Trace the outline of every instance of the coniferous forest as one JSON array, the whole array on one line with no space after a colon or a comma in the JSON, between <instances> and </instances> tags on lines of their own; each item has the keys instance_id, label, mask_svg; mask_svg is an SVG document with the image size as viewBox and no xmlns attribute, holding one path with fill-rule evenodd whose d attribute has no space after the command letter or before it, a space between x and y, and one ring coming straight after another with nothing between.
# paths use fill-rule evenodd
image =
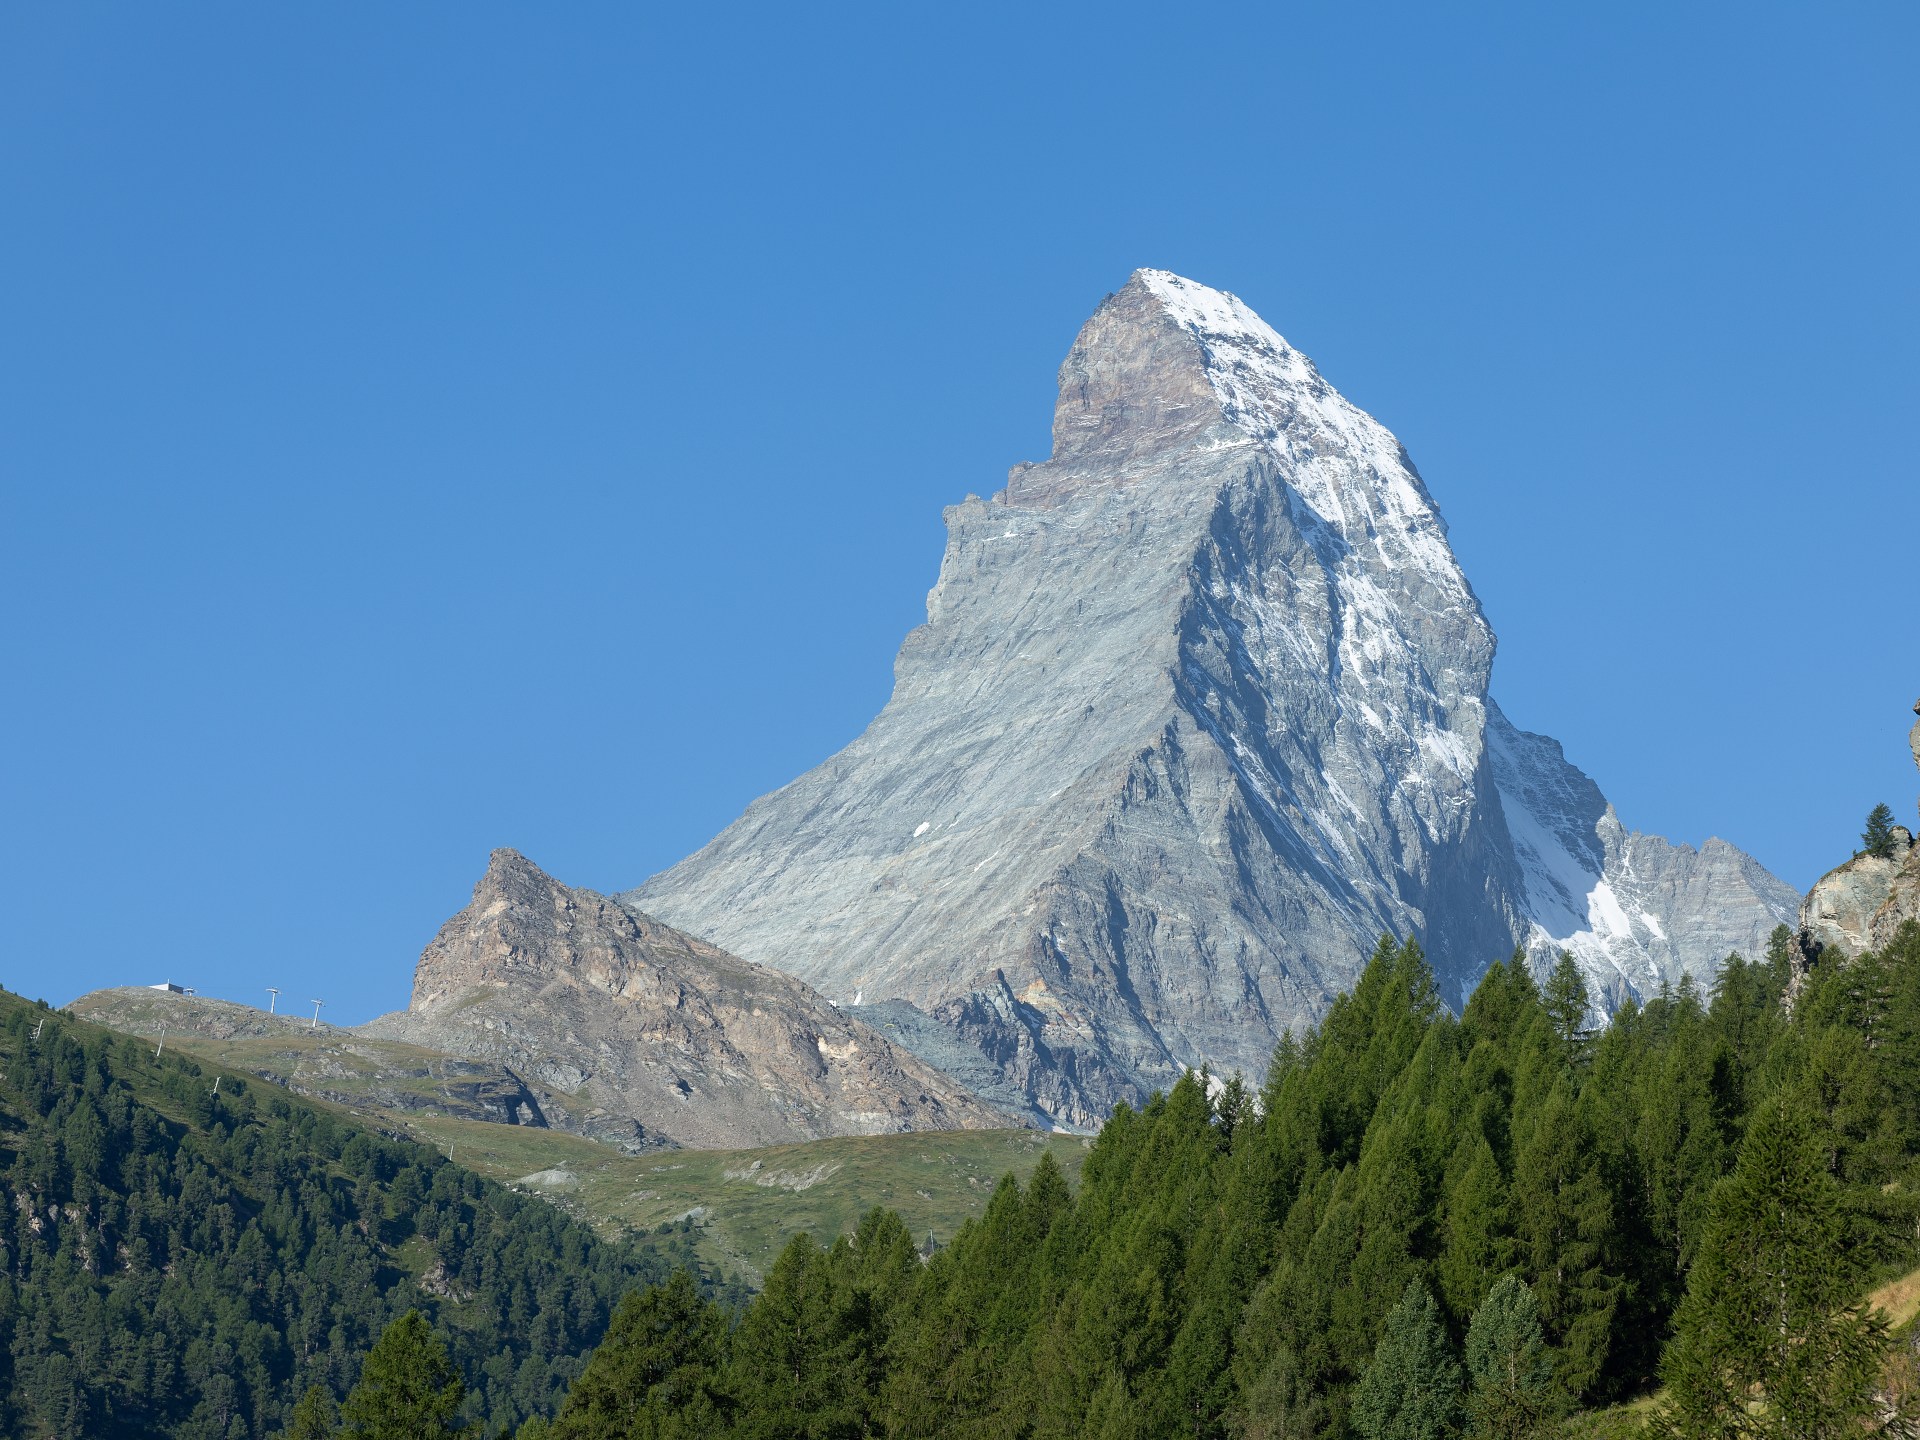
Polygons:
<instances>
[{"instance_id":1,"label":"coniferous forest","mask_svg":"<svg viewBox=\"0 0 1920 1440\"><path fill-rule=\"evenodd\" d=\"M1684 986L1589 1031L1587 997L1570 962L1538 986L1519 959L1492 967L1457 1020L1441 1004L1417 945L1382 943L1360 983L1311 1034L1282 1046L1260 1092L1191 1075L1137 1112L1121 1108L1100 1134L1076 1195L1045 1165L1024 1190L1005 1180L983 1217L923 1267L899 1221L880 1211L826 1249L796 1238L736 1325L682 1281L629 1296L553 1424L532 1423L522 1434L592 1440L614 1437L1362 1437L1366 1440L1530 1436L1581 1423L1575 1414L1669 1385L1656 1425L1671 1435L1857 1434L1864 1415L1897 1434L1906 1418L1882 1409L1889 1337L1857 1304L1876 1275L1912 1268L1920 1108L1920 927L1909 926L1885 954L1821 966L1793 986L1784 929L1760 963L1730 959L1709 995Z\"/></svg>"},{"instance_id":2,"label":"coniferous forest","mask_svg":"<svg viewBox=\"0 0 1920 1440\"><path fill-rule=\"evenodd\" d=\"M382 1328L416 1307L430 1316L468 1391L464 1412L500 1427L551 1409L625 1290L670 1273L676 1257L607 1245L557 1209L483 1180L415 1144L379 1137L267 1084L209 1075L193 1062L1 994L0 1001L0 1413L0 1435L171 1436L216 1440L274 1434L304 1390L345 1393Z\"/></svg>"},{"instance_id":3,"label":"coniferous forest","mask_svg":"<svg viewBox=\"0 0 1920 1440\"><path fill-rule=\"evenodd\" d=\"M1441 1003L1417 944L1382 942L1360 982L1311 1032L1282 1044L1261 1087L1196 1074L1103 1127L1074 1192L1049 1161L1023 1187L1005 1179L984 1213L928 1260L889 1211L826 1245L796 1237L748 1304L661 1258L602 1243L562 1213L486 1183L410 1144L381 1140L260 1084L211 1090L198 1067L15 1002L7 1007L0 1158L11 1202L0 1215L0 1375L7 1434L71 1436L292 1436L771 1437L1519 1437L1579 1428L1596 1409L1665 1387L1651 1422L1668 1436L1859 1434L1862 1416L1896 1434L1908 1423L1885 1329L1859 1303L1875 1280L1914 1268L1920 1123L1920 926L1883 952L1794 973L1786 931L1757 964L1732 957L1707 995L1683 985L1592 1029L1588 998L1570 961L1538 984L1519 957L1491 968L1458 1018Z\"/></svg>"}]
</instances>

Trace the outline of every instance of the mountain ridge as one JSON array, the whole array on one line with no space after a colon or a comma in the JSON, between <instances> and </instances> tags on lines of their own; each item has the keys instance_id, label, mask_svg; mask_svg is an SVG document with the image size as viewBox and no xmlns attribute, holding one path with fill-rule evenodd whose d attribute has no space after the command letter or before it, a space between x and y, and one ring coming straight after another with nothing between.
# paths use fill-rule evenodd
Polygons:
<instances>
[{"instance_id":1,"label":"mountain ridge","mask_svg":"<svg viewBox=\"0 0 1920 1440\"><path fill-rule=\"evenodd\" d=\"M1588 777L1505 721L1491 699L1494 636L1451 550L1437 506L1397 438L1329 385L1310 362L1238 299L1162 271L1140 271L1087 321L1061 368L1049 460L1011 469L1005 490L946 509L949 541L923 623L902 642L891 699L863 734L820 766L755 802L706 847L619 898L733 951L784 966L833 997L908 1000L980 1050L1047 1115L1081 1127L1199 1064L1261 1072L1278 1036L1324 1011L1383 933L1421 937L1447 1000L1458 1005L1489 962L1522 944L1536 956L1571 948L1606 1004L1712 969L1732 947L1754 951L1799 897L1732 847L1691 850L1625 831Z\"/></svg>"},{"instance_id":2,"label":"mountain ridge","mask_svg":"<svg viewBox=\"0 0 1920 1440\"><path fill-rule=\"evenodd\" d=\"M359 1026L360 1034L402 1041L492 1064L545 1090L563 1092L585 1120L584 1132L634 1151L660 1145L731 1147L910 1129L996 1128L1013 1122L958 1084L781 971L748 962L589 890L563 885L515 850L495 849L467 907L449 919L419 957L410 1007Z\"/></svg>"}]
</instances>

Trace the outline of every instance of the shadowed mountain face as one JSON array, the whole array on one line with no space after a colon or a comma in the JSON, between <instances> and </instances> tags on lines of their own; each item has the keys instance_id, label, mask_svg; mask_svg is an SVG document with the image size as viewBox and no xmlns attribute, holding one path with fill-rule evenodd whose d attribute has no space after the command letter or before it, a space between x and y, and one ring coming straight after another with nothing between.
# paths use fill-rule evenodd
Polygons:
<instances>
[{"instance_id":1,"label":"shadowed mountain face","mask_svg":"<svg viewBox=\"0 0 1920 1440\"><path fill-rule=\"evenodd\" d=\"M1523 943L1542 956L1570 947L1610 1003L1757 946L1798 898L1739 852L1714 842L1700 853L1629 833L1553 742L1513 729L1488 697L1494 640L1425 487L1393 435L1330 388L1310 363L1237 299L1163 272L1141 271L1088 321L1061 370L1050 460L1014 468L1003 492L948 509L949 545L922 625L902 645L891 702L861 737L817 769L759 801L707 847L623 898L737 953L792 971L837 1000L907 1000L976 1048L1045 1113L1085 1126L1195 1064L1260 1073L1277 1037L1349 986L1381 933L1420 936L1449 999L1460 1000L1489 962Z\"/></svg>"},{"instance_id":2,"label":"shadowed mountain face","mask_svg":"<svg viewBox=\"0 0 1920 1440\"><path fill-rule=\"evenodd\" d=\"M420 957L410 1008L362 1026L361 1032L493 1064L566 1097L584 1132L638 1149L652 1143L726 1148L892 1131L991 1128L1015 1122L790 976L742 960L587 890L563 886L513 850L496 850L469 906L447 922Z\"/></svg>"}]
</instances>

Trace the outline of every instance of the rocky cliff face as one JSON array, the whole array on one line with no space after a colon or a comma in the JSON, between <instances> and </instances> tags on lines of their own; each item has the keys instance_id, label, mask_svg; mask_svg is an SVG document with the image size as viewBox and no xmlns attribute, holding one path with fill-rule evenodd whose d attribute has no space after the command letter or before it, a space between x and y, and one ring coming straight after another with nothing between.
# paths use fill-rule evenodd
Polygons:
<instances>
[{"instance_id":1,"label":"rocky cliff face","mask_svg":"<svg viewBox=\"0 0 1920 1440\"><path fill-rule=\"evenodd\" d=\"M1758 956L1775 926L1790 922L1797 896L1749 856L1726 842L1711 838L1699 850L1626 830L1593 781L1567 762L1557 741L1516 731L1494 706L1489 731L1491 769L1518 867L1526 922L1521 940L1538 968L1548 968L1564 950L1573 953L1595 993L1597 1008L1607 1012L1689 974L1705 986L1729 952Z\"/></svg>"},{"instance_id":2,"label":"rocky cliff face","mask_svg":"<svg viewBox=\"0 0 1920 1440\"><path fill-rule=\"evenodd\" d=\"M986 1128L1015 1122L791 977L744 961L594 893L561 885L514 851L496 850L469 906L446 923L421 956L409 1009L369 1023L361 1031L504 1066L547 1089L562 1092L593 1134L635 1148L652 1142L725 1148L914 1129Z\"/></svg>"},{"instance_id":3,"label":"rocky cliff face","mask_svg":"<svg viewBox=\"0 0 1920 1440\"><path fill-rule=\"evenodd\" d=\"M1920 919L1920 851L1905 827L1895 827L1895 854L1889 859L1862 853L1823 876L1808 893L1799 914L1803 949L1815 953L1835 947L1851 956L1884 947L1905 920Z\"/></svg>"},{"instance_id":4,"label":"rocky cliff face","mask_svg":"<svg viewBox=\"0 0 1920 1440\"><path fill-rule=\"evenodd\" d=\"M798 974L835 998L906 1000L979 1049L1048 1115L1087 1126L1191 1064L1261 1072L1281 1031L1315 1016L1352 980L1381 932L1419 935L1451 1000L1515 945L1572 948L1605 996L1614 1000L1760 945L1798 897L1730 846L1694 851L1628 833L1555 744L1508 726L1487 694L1495 642L1424 485L1397 441L1237 299L1163 272L1141 271L1088 321L1061 370L1050 460L1014 468L1003 492L948 509L949 543L924 624L902 646L891 702L847 750L756 804L708 846L627 897L675 924Z\"/></svg>"},{"instance_id":5,"label":"rocky cliff face","mask_svg":"<svg viewBox=\"0 0 1920 1440\"><path fill-rule=\"evenodd\" d=\"M1907 921L1920 921L1920 847L1906 827L1894 826L1894 855L1885 858L1862 853L1824 875L1809 891L1800 910L1800 946L1804 962L1810 963L1824 950L1836 948L1850 956L1885 947ZM1920 767L1920 722L1916 722L1908 735L1916 767ZM1920 715L1919 700L1913 708Z\"/></svg>"}]
</instances>

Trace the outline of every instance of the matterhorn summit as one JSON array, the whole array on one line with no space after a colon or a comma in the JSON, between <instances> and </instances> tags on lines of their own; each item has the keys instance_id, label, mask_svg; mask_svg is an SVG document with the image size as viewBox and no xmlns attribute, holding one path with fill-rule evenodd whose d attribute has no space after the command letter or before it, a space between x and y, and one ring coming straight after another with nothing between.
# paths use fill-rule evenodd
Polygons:
<instances>
[{"instance_id":1,"label":"matterhorn summit","mask_svg":"<svg viewBox=\"0 0 1920 1440\"><path fill-rule=\"evenodd\" d=\"M969 1046L1040 1116L1084 1127L1195 1065L1262 1074L1276 1040L1350 986L1382 933L1420 938L1448 1000L1458 1005L1490 962L1523 945L1542 960L1570 948L1607 1006L1760 949L1799 898L1737 849L1714 840L1698 851L1625 831L1596 787L1550 741L1512 727L1488 694L1495 641L1425 485L1392 433L1329 386L1310 362L1236 297L1159 270L1140 270L1087 321L1060 371L1050 459L1014 468L1003 491L947 509L948 546L923 624L902 645L891 701L860 737L822 765L760 800L707 846L627 897L661 919L882 1016L930 1058Z\"/></svg>"}]
</instances>

